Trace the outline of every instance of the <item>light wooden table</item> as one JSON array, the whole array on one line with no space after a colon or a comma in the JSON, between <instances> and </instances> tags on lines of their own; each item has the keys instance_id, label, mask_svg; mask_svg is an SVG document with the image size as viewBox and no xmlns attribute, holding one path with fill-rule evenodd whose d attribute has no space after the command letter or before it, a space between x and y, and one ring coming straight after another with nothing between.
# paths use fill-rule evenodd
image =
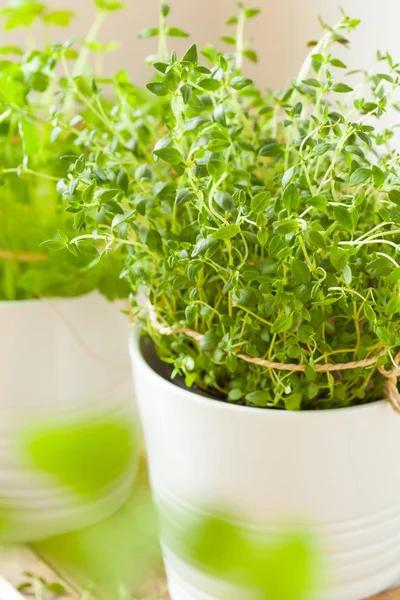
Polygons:
<instances>
[{"instance_id":1,"label":"light wooden table","mask_svg":"<svg viewBox=\"0 0 400 600\"><path fill-rule=\"evenodd\" d=\"M28 548L15 548L0 556L0 600L24 600L25 597L17 591L18 586L26 580L25 572L31 572L49 582L61 582L67 591L68 596L63 596L63 600L79 600L81 596L81 592L78 585L64 572L62 568L51 566L47 563L32 550ZM135 600L167 600L168 596L161 591L165 585L162 579L150 583L150 588L154 591L149 595L147 590L143 596L135 596ZM400 589L389 591L367 600L400 600Z\"/></svg>"}]
</instances>

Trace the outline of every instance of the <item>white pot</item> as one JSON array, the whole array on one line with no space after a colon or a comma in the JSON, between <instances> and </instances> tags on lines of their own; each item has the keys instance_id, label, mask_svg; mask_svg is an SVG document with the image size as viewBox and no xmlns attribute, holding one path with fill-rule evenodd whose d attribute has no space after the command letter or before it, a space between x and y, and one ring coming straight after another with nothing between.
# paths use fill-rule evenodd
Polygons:
<instances>
[{"instance_id":1,"label":"white pot","mask_svg":"<svg viewBox=\"0 0 400 600\"><path fill-rule=\"evenodd\" d=\"M30 541L87 526L107 516L117 509L128 497L136 470L136 457L133 457L123 476L111 483L101 496L82 499L64 485L53 475L36 470L26 447L26 436L48 425L69 427L86 419L90 420L111 418L131 425L134 436L135 407L132 398L132 388L129 357L126 347L127 331L127 319L121 312L122 304L109 302L96 292L81 297L5 302L0 303L0 523L3 510L7 511L7 525L0 528L0 537L15 541Z\"/></svg>"},{"instance_id":2,"label":"white pot","mask_svg":"<svg viewBox=\"0 0 400 600\"><path fill-rule=\"evenodd\" d=\"M127 324L118 304L110 302L95 292L81 297L4 302L0 302L0 408L35 408L39 405L57 409L66 404L85 402L92 398L95 402L99 393L104 395L125 381L129 391L129 359L126 348Z\"/></svg>"},{"instance_id":3,"label":"white pot","mask_svg":"<svg viewBox=\"0 0 400 600\"><path fill-rule=\"evenodd\" d=\"M400 454L400 418L385 401L357 407L319 411L293 412L238 406L206 398L176 386L156 373L142 357L138 335L130 338L130 349L139 409L146 439L152 487L156 502L172 516L195 519L211 510L235 515L250 533L272 538L290 524L305 525L319 545L326 567L324 589L314 590L317 600L360 600L392 586L400 578L400 477L398 473ZM216 600L230 595L226 592L221 595L221 584L173 554L169 548L163 547L172 600Z\"/></svg>"}]
</instances>

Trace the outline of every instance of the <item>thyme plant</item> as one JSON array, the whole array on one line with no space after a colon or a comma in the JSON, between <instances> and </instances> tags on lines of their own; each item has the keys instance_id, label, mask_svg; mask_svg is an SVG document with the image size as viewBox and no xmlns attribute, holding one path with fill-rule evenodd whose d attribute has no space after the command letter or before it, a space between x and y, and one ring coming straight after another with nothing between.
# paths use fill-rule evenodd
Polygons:
<instances>
[{"instance_id":1,"label":"thyme plant","mask_svg":"<svg viewBox=\"0 0 400 600\"><path fill-rule=\"evenodd\" d=\"M86 254L56 252L49 244L46 249L39 247L43 240L54 236L58 229L63 240L73 235L73 215L65 212L57 186L58 181L67 174L69 163L61 159L76 152L71 134L61 139L52 125L51 116L57 103L57 81L55 72L58 62L57 55L52 46L45 45L40 50L34 39L35 25L40 25L41 37L48 38L50 26L68 26L74 14L67 10L51 10L45 3L34 0L18 0L7 4L0 12L6 32L21 26L26 30L26 43L23 47L6 45L0 47L0 300L19 300L45 296L76 296L98 288L110 298L126 293L126 288L118 278L117 255L95 268L88 268L92 260L91 248L86 249ZM65 53L67 61L76 60L74 52Z\"/></svg>"},{"instance_id":2,"label":"thyme plant","mask_svg":"<svg viewBox=\"0 0 400 600\"><path fill-rule=\"evenodd\" d=\"M284 92L262 92L243 72L244 60L257 58L244 39L244 23L260 11L240 5L239 15L227 21L237 32L223 40L232 47L227 53L209 45L200 51L192 44L183 56L167 53L169 6L162 1L160 27L144 31L143 36L160 36L158 58L152 62L154 77L143 94L131 83L126 73L120 72L105 82L89 74L72 74L65 59L69 45L56 48L66 72L62 82L67 96L72 94L82 106L80 130L72 129L61 109L52 116L55 129L72 138L80 158L72 157L67 176L58 184L79 229L73 240L58 240L58 244L76 252L84 241L92 244L100 261L117 251L126 257L121 276L131 284L130 305L155 343L160 358L171 364L172 376L182 375L187 386L195 385L228 402L293 410L345 407L383 398L380 364L390 366L400 345L399 324L400 303L399 288L400 199L399 154L389 147L393 132L379 123L389 106L395 109L400 67L389 54L379 54L376 69L356 76L361 82L350 86L346 66L337 56L335 48L348 45L347 34L359 24L344 14L335 28L322 23L323 37L312 45L299 75ZM205 336L198 343L183 333L162 335L136 301L138 290L145 290L160 325L190 329ZM304 365L304 372L291 372L257 366L239 358L239 354ZM317 372L316 366L327 363L345 363L379 356L374 366L329 373ZM93 216L96 210L103 215L101 222Z\"/></svg>"}]
</instances>

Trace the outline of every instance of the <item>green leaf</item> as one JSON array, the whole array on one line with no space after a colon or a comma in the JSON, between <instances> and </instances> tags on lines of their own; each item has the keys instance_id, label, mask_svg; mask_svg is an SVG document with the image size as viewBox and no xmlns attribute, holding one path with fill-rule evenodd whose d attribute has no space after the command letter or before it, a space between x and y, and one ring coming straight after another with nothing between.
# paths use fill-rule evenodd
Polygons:
<instances>
[{"instance_id":1,"label":"green leaf","mask_svg":"<svg viewBox=\"0 0 400 600\"><path fill-rule=\"evenodd\" d=\"M193 258L201 255L206 253L209 249L213 248L219 243L216 239L212 237L207 237L209 238L200 239L195 246L192 252L192 256Z\"/></svg>"},{"instance_id":2,"label":"green leaf","mask_svg":"<svg viewBox=\"0 0 400 600\"><path fill-rule=\"evenodd\" d=\"M205 124L210 122L209 118L201 116L197 116L199 117L194 117L185 122L184 129L185 132L192 131Z\"/></svg>"},{"instance_id":3,"label":"green leaf","mask_svg":"<svg viewBox=\"0 0 400 600\"><path fill-rule=\"evenodd\" d=\"M397 267L386 277L386 281L389 283L396 283L400 281L400 267Z\"/></svg>"},{"instance_id":4,"label":"green leaf","mask_svg":"<svg viewBox=\"0 0 400 600\"><path fill-rule=\"evenodd\" d=\"M283 153L283 148L281 144L276 140L275 139L271 139L259 150L259 154L262 156L273 157L278 156Z\"/></svg>"},{"instance_id":5,"label":"green leaf","mask_svg":"<svg viewBox=\"0 0 400 600\"><path fill-rule=\"evenodd\" d=\"M263 191L256 194L251 200L250 207L251 211L258 215L263 212L267 207L270 201L271 193L267 191Z\"/></svg>"},{"instance_id":6,"label":"green leaf","mask_svg":"<svg viewBox=\"0 0 400 600\"><path fill-rule=\"evenodd\" d=\"M41 247L43 247L47 248L51 250L62 250L66 248L66 243L63 241L59 239L51 239L45 241L40 244Z\"/></svg>"},{"instance_id":7,"label":"green leaf","mask_svg":"<svg viewBox=\"0 0 400 600\"><path fill-rule=\"evenodd\" d=\"M169 87L166 83L162 82L151 82L146 85L147 89L154 94L158 96L163 96L167 95L170 91Z\"/></svg>"},{"instance_id":8,"label":"green leaf","mask_svg":"<svg viewBox=\"0 0 400 600\"><path fill-rule=\"evenodd\" d=\"M176 27L169 27L166 32L167 36L172 37L182 38L186 38L190 35L186 32Z\"/></svg>"},{"instance_id":9,"label":"green leaf","mask_svg":"<svg viewBox=\"0 0 400 600\"><path fill-rule=\"evenodd\" d=\"M207 145L207 149L211 152L220 152L227 149L231 146L231 141L226 139L218 138L219 139L214 139L210 141Z\"/></svg>"},{"instance_id":10,"label":"green leaf","mask_svg":"<svg viewBox=\"0 0 400 600\"><path fill-rule=\"evenodd\" d=\"M350 286L352 281L352 271L350 266L348 265L346 265L343 270L343 277L345 281L346 285Z\"/></svg>"},{"instance_id":11,"label":"green leaf","mask_svg":"<svg viewBox=\"0 0 400 600\"><path fill-rule=\"evenodd\" d=\"M309 243L317 248L324 249L326 248L326 241L324 236L322 232L318 230L313 229L309 229L307 232L307 239Z\"/></svg>"},{"instance_id":12,"label":"green leaf","mask_svg":"<svg viewBox=\"0 0 400 600\"><path fill-rule=\"evenodd\" d=\"M290 183L292 179L295 174L295 167L290 167L292 168L287 169L284 174L282 178L282 187L284 188Z\"/></svg>"},{"instance_id":13,"label":"green leaf","mask_svg":"<svg viewBox=\"0 0 400 600\"><path fill-rule=\"evenodd\" d=\"M334 58L333 58L329 60L329 63L333 66L338 68L342 68L346 69L347 68L346 64L341 61L341 60Z\"/></svg>"},{"instance_id":14,"label":"green leaf","mask_svg":"<svg viewBox=\"0 0 400 600\"><path fill-rule=\"evenodd\" d=\"M255 308L257 304L258 300L257 294L256 294L255 290L249 287L245 287L247 288L242 288L236 292L233 293L232 296L233 301L237 304L245 307L249 309Z\"/></svg>"},{"instance_id":15,"label":"green leaf","mask_svg":"<svg viewBox=\"0 0 400 600\"><path fill-rule=\"evenodd\" d=\"M34 157L39 153L40 147L40 140L37 126L29 120L22 118L19 123L19 127L21 136L23 141L23 146L24 154L30 158Z\"/></svg>"},{"instance_id":16,"label":"green leaf","mask_svg":"<svg viewBox=\"0 0 400 600\"><path fill-rule=\"evenodd\" d=\"M337 84L333 84L332 89L334 92L341 93L346 93L351 92L354 90L350 86L344 83L335 83Z\"/></svg>"},{"instance_id":17,"label":"green leaf","mask_svg":"<svg viewBox=\"0 0 400 600\"><path fill-rule=\"evenodd\" d=\"M243 55L247 58L252 62L256 64L257 62L258 64L258 56L256 52L254 50L250 49L247 49L243 50Z\"/></svg>"},{"instance_id":18,"label":"green leaf","mask_svg":"<svg viewBox=\"0 0 400 600\"><path fill-rule=\"evenodd\" d=\"M271 399L271 395L269 391L265 390L259 390L261 391L256 391L248 393L245 397L248 402L257 406L262 407L267 406Z\"/></svg>"},{"instance_id":19,"label":"green leaf","mask_svg":"<svg viewBox=\"0 0 400 600\"><path fill-rule=\"evenodd\" d=\"M313 399L313 398L317 397L317 396L319 392L319 388L317 384L313 382L310 382L307 386L307 394L309 399Z\"/></svg>"},{"instance_id":20,"label":"green leaf","mask_svg":"<svg viewBox=\"0 0 400 600\"><path fill-rule=\"evenodd\" d=\"M265 246L268 240L269 236L268 230L266 229L260 229L257 234L257 238L259 243L263 248Z\"/></svg>"},{"instance_id":21,"label":"green leaf","mask_svg":"<svg viewBox=\"0 0 400 600\"><path fill-rule=\"evenodd\" d=\"M213 238L217 239L226 240L232 239L234 237L239 233L240 229L239 225L233 224L229 224L231 225L224 226L219 229L212 234Z\"/></svg>"},{"instance_id":22,"label":"green leaf","mask_svg":"<svg viewBox=\"0 0 400 600\"><path fill-rule=\"evenodd\" d=\"M96 180L92 180L92 182L83 191L81 197L83 203L86 204L91 202L93 198L97 185Z\"/></svg>"},{"instance_id":23,"label":"green leaf","mask_svg":"<svg viewBox=\"0 0 400 600\"><path fill-rule=\"evenodd\" d=\"M140 32L138 36L139 38L143 39L155 37L159 35L159 28L149 27Z\"/></svg>"},{"instance_id":24,"label":"green leaf","mask_svg":"<svg viewBox=\"0 0 400 600\"><path fill-rule=\"evenodd\" d=\"M369 262L366 266L366 271L373 277L385 276L393 272L393 266L390 260L384 257L379 257Z\"/></svg>"},{"instance_id":25,"label":"green leaf","mask_svg":"<svg viewBox=\"0 0 400 600\"><path fill-rule=\"evenodd\" d=\"M199 342L199 345L201 349L205 352L210 352L216 349L218 345L219 341L219 338L217 334L213 331L208 331Z\"/></svg>"},{"instance_id":26,"label":"green leaf","mask_svg":"<svg viewBox=\"0 0 400 600\"><path fill-rule=\"evenodd\" d=\"M157 149L153 151L155 155L171 165L179 165L183 160L181 153L177 149L170 146L166 147Z\"/></svg>"},{"instance_id":27,"label":"green leaf","mask_svg":"<svg viewBox=\"0 0 400 600\"><path fill-rule=\"evenodd\" d=\"M120 10L124 8L124 4L122 3L117 0L94 0L97 7L101 9L102 10L109 12Z\"/></svg>"},{"instance_id":28,"label":"green leaf","mask_svg":"<svg viewBox=\"0 0 400 600\"><path fill-rule=\"evenodd\" d=\"M146 238L146 243L150 250L157 253L162 253L163 249L162 239L161 236L158 231L152 229L148 231Z\"/></svg>"},{"instance_id":29,"label":"green leaf","mask_svg":"<svg viewBox=\"0 0 400 600\"><path fill-rule=\"evenodd\" d=\"M184 203L195 199L196 197L195 193L189 188L181 188L177 190L176 195L176 201L177 205L179 205L184 204Z\"/></svg>"},{"instance_id":30,"label":"green leaf","mask_svg":"<svg viewBox=\"0 0 400 600\"><path fill-rule=\"evenodd\" d=\"M228 399L233 402L240 400L243 396L244 395L243 391L239 388L234 388L230 390L228 394Z\"/></svg>"},{"instance_id":31,"label":"green leaf","mask_svg":"<svg viewBox=\"0 0 400 600\"><path fill-rule=\"evenodd\" d=\"M364 182L370 178L371 174L371 170L366 168L359 168L351 174L349 182L350 187L351 186L355 186L360 184Z\"/></svg>"},{"instance_id":32,"label":"green leaf","mask_svg":"<svg viewBox=\"0 0 400 600\"><path fill-rule=\"evenodd\" d=\"M232 373L233 373L237 370L238 360L237 356L233 354L228 354L225 360L228 370Z\"/></svg>"},{"instance_id":33,"label":"green leaf","mask_svg":"<svg viewBox=\"0 0 400 600\"><path fill-rule=\"evenodd\" d=\"M292 273L294 278L299 282L303 284L308 284L310 281L310 271L308 266L305 262L300 260L296 258L292 258Z\"/></svg>"},{"instance_id":34,"label":"green leaf","mask_svg":"<svg viewBox=\"0 0 400 600\"><path fill-rule=\"evenodd\" d=\"M375 313L373 309L369 304L365 303L363 307L364 314L368 321L372 322L376 322L377 318Z\"/></svg>"},{"instance_id":35,"label":"green leaf","mask_svg":"<svg viewBox=\"0 0 400 600\"><path fill-rule=\"evenodd\" d=\"M160 73L165 74L168 68L168 63L157 61L152 63L153 68L155 69Z\"/></svg>"},{"instance_id":36,"label":"green leaf","mask_svg":"<svg viewBox=\"0 0 400 600\"><path fill-rule=\"evenodd\" d=\"M72 11L66 10L57 10L51 12L44 15L43 20L45 23L61 27L68 27L72 21L76 14Z\"/></svg>"},{"instance_id":37,"label":"green leaf","mask_svg":"<svg viewBox=\"0 0 400 600\"><path fill-rule=\"evenodd\" d=\"M357 136L363 141L370 147L372 147L372 141L370 137L363 131L357 131Z\"/></svg>"},{"instance_id":38,"label":"green leaf","mask_svg":"<svg viewBox=\"0 0 400 600\"><path fill-rule=\"evenodd\" d=\"M127 211L129 212L124 212L120 214L116 214L114 218L113 219L111 227L113 228L116 227L122 223L132 218L132 217L135 213L135 211Z\"/></svg>"},{"instance_id":39,"label":"green leaf","mask_svg":"<svg viewBox=\"0 0 400 600\"><path fill-rule=\"evenodd\" d=\"M169 14L170 10L170 6L164 2L161 2L161 13L163 17L167 17Z\"/></svg>"},{"instance_id":40,"label":"green leaf","mask_svg":"<svg viewBox=\"0 0 400 600\"><path fill-rule=\"evenodd\" d=\"M50 583L46 583L45 586L46 591L51 593L55 595L57 597L63 596L67 596L68 592L66 588L61 584L57 582L52 582Z\"/></svg>"},{"instance_id":41,"label":"green leaf","mask_svg":"<svg viewBox=\"0 0 400 600\"><path fill-rule=\"evenodd\" d=\"M335 219L340 225L349 230L353 229L353 219L352 214L348 208L344 206L336 205L333 210L333 214Z\"/></svg>"},{"instance_id":42,"label":"green leaf","mask_svg":"<svg viewBox=\"0 0 400 600\"><path fill-rule=\"evenodd\" d=\"M99 189L96 193L96 197L99 199L101 203L109 202L117 197L120 192L120 190L116 188L102 188L104 189Z\"/></svg>"},{"instance_id":43,"label":"green leaf","mask_svg":"<svg viewBox=\"0 0 400 600\"><path fill-rule=\"evenodd\" d=\"M298 392L297 393L293 393L283 398L285 404L285 408L288 410L294 410L292 411L300 410L301 406L302 398L302 393Z\"/></svg>"},{"instance_id":44,"label":"green leaf","mask_svg":"<svg viewBox=\"0 0 400 600\"><path fill-rule=\"evenodd\" d=\"M244 15L246 19L250 19L255 17L261 13L261 11L260 9L252 8L246 8L248 9L244 9Z\"/></svg>"},{"instance_id":45,"label":"green leaf","mask_svg":"<svg viewBox=\"0 0 400 600\"><path fill-rule=\"evenodd\" d=\"M116 214L123 215L124 213L123 208L115 201L111 200L107 202L104 202L103 207L105 211L110 212Z\"/></svg>"},{"instance_id":46,"label":"green leaf","mask_svg":"<svg viewBox=\"0 0 400 600\"><path fill-rule=\"evenodd\" d=\"M374 183L374 185L378 188L382 186L385 181L386 175L378 166L374 165L372 167L372 172Z\"/></svg>"},{"instance_id":47,"label":"green leaf","mask_svg":"<svg viewBox=\"0 0 400 600\"><path fill-rule=\"evenodd\" d=\"M276 334L281 333L287 331L292 327L293 323L293 314L292 312L289 316L285 315L282 315L277 318L272 325L271 330L271 334Z\"/></svg>"},{"instance_id":48,"label":"green leaf","mask_svg":"<svg viewBox=\"0 0 400 600\"><path fill-rule=\"evenodd\" d=\"M234 76L230 83L231 87L232 87L237 90L241 90L252 84L254 82L250 79L242 76Z\"/></svg>"},{"instance_id":49,"label":"green leaf","mask_svg":"<svg viewBox=\"0 0 400 600\"><path fill-rule=\"evenodd\" d=\"M208 91L215 91L219 89L221 84L220 83L220 82L215 79L208 77L209 78L204 78L199 81L198 84L200 87Z\"/></svg>"},{"instance_id":50,"label":"green leaf","mask_svg":"<svg viewBox=\"0 0 400 600\"><path fill-rule=\"evenodd\" d=\"M236 45L236 41L234 37L230 36L224 36L220 38L221 40L222 41L229 45L235 46Z\"/></svg>"},{"instance_id":51,"label":"green leaf","mask_svg":"<svg viewBox=\"0 0 400 600\"><path fill-rule=\"evenodd\" d=\"M349 260L349 256L348 252L339 247L333 249L330 255L330 261L332 265L338 272L342 272Z\"/></svg>"},{"instance_id":52,"label":"green leaf","mask_svg":"<svg viewBox=\"0 0 400 600\"><path fill-rule=\"evenodd\" d=\"M0 47L0 55L13 54L20 56L24 55L23 54L23 50L17 46L7 45L8 46L4 46Z\"/></svg>"},{"instance_id":53,"label":"green leaf","mask_svg":"<svg viewBox=\"0 0 400 600\"><path fill-rule=\"evenodd\" d=\"M289 213L291 213L293 209L297 207L300 201L300 197L299 192L295 184L291 183L285 188L282 198L282 203Z\"/></svg>"},{"instance_id":54,"label":"green leaf","mask_svg":"<svg viewBox=\"0 0 400 600\"><path fill-rule=\"evenodd\" d=\"M40 472L48 474L54 480L59 482L80 496L96 498L101 497L107 490L124 476L132 464L135 448L131 421L97 415L96 418L82 419L69 424L61 423L48 424L41 426L32 427L26 435L26 447L33 464Z\"/></svg>"},{"instance_id":55,"label":"green leaf","mask_svg":"<svg viewBox=\"0 0 400 600\"><path fill-rule=\"evenodd\" d=\"M315 156L320 156L324 155L327 151L331 149L332 145L329 143L318 143L320 144L316 144L313 148L312 153Z\"/></svg>"},{"instance_id":56,"label":"green leaf","mask_svg":"<svg viewBox=\"0 0 400 600\"><path fill-rule=\"evenodd\" d=\"M234 201L232 195L225 191L217 191L216 193L215 191L214 199L217 204L224 210L228 212L232 212L235 210Z\"/></svg>"},{"instance_id":57,"label":"green leaf","mask_svg":"<svg viewBox=\"0 0 400 600\"><path fill-rule=\"evenodd\" d=\"M190 325L194 323L197 313L196 305L192 304L188 306L187 306L185 310L185 316L188 323Z\"/></svg>"},{"instance_id":58,"label":"green leaf","mask_svg":"<svg viewBox=\"0 0 400 600\"><path fill-rule=\"evenodd\" d=\"M313 87L318 88L322 87L321 82L314 78L310 78L302 81L303 84L309 86Z\"/></svg>"},{"instance_id":59,"label":"green leaf","mask_svg":"<svg viewBox=\"0 0 400 600\"><path fill-rule=\"evenodd\" d=\"M391 201L392 202L398 206L400 206L400 190L398 189L394 189L389 192L389 198Z\"/></svg>"},{"instance_id":60,"label":"green leaf","mask_svg":"<svg viewBox=\"0 0 400 600\"><path fill-rule=\"evenodd\" d=\"M391 339L389 334L386 329L382 326L377 326L375 330L376 334L381 341L387 346L391 346Z\"/></svg>"},{"instance_id":61,"label":"green leaf","mask_svg":"<svg viewBox=\"0 0 400 600\"><path fill-rule=\"evenodd\" d=\"M321 211L323 211L326 209L328 202L327 198L321 195L318 195L313 197L307 201L309 205L310 205Z\"/></svg>"},{"instance_id":62,"label":"green leaf","mask_svg":"<svg viewBox=\"0 0 400 600\"><path fill-rule=\"evenodd\" d=\"M120 170L117 176L117 180L116 181L118 186L127 194L129 187L129 178L127 173L124 169L120 169Z\"/></svg>"},{"instance_id":63,"label":"green leaf","mask_svg":"<svg viewBox=\"0 0 400 600\"><path fill-rule=\"evenodd\" d=\"M293 219L283 219L273 223L274 232L281 235L285 235L298 232L300 228L298 221Z\"/></svg>"},{"instance_id":64,"label":"green leaf","mask_svg":"<svg viewBox=\"0 0 400 600\"><path fill-rule=\"evenodd\" d=\"M386 314L390 315L394 315L395 314L400 313L400 297L396 296L390 299L387 306L386 310Z\"/></svg>"},{"instance_id":65,"label":"green leaf","mask_svg":"<svg viewBox=\"0 0 400 600\"><path fill-rule=\"evenodd\" d=\"M45 7L41 2L29 2L21 6L16 5L12 8L4 8L1 12L6 18L5 30L9 31L22 26L28 27L34 24L35 20L43 14Z\"/></svg>"},{"instance_id":66,"label":"green leaf","mask_svg":"<svg viewBox=\"0 0 400 600\"><path fill-rule=\"evenodd\" d=\"M197 46L194 44L189 47L189 48L184 55L182 61L190 62L194 64L198 64L198 55Z\"/></svg>"},{"instance_id":67,"label":"green leaf","mask_svg":"<svg viewBox=\"0 0 400 600\"><path fill-rule=\"evenodd\" d=\"M184 84L180 89L180 91L182 95L183 100L185 104L189 104L188 103L192 95L192 87L188 84Z\"/></svg>"}]
</instances>

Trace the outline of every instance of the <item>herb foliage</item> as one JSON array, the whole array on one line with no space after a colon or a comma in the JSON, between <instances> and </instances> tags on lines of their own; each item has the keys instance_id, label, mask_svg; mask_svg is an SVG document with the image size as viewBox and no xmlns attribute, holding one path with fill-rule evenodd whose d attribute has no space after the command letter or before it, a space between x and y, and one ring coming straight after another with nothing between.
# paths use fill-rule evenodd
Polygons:
<instances>
[{"instance_id":1,"label":"herb foliage","mask_svg":"<svg viewBox=\"0 0 400 600\"><path fill-rule=\"evenodd\" d=\"M55 47L48 46L41 50L7 45L0 47L0 300L19 300L45 296L76 296L98 288L110 298L125 293L126 287L118 278L117 256L112 257L105 263L91 269L92 257L98 253L94 248L82 245L79 255L72 247L72 252L57 252L74 233L74 216L64 210L58 182L68 171L70 160L80 158L74 145L74 132L79 123L70 119L70 130L65 137L53 125L53 116L56 111L58 78L56 71L59 55ZM0 12L7 30L26 27L28 46L38 20L44 29L43 38L49 26L68 26L73 16L72 11L51 11L45 3L32 0L8 2ZM42 241L56 235L57 240L41 248ZM75 58L74 51L65 52L67 61Z\"/></svg>"},{"instance_id":2,"label":"herb foliage","mask_svg":"<svg viewBox=\"0 0 400 600\"><path fill-rule=\"evenodd\" d=\"M105 82L92 75L71 73L65 58L71 46L57 48L65 69L64 87L90 116L74 134L80 159L71 161L68 174L61 185L70 211L74 212L78 234L65 246L76 251L84 239L100 249L99 260L119 251L126 258L121 276L131 284L131 305L155 341L160 358L173 365L173 375L182 374L188 386L195 384L228 401L252 406L285 408L290 410L341 407L382 399L382 378L376 367L391 362L400 345L399 326L400 303L399 286L400 200L399 155L389 147L394 131L383 128L379 120L391 105L395 107L400 67L389 54L378 55L377 69L362 75L360 84L349 86L346 65L335 56L335 47L348 44L347 35L359 23L343 14L336 28L322 23L323 38L313 44L298 78L283 92L262 92L243 73L243 61L258 59L245 43L244 24L259 11L240 6L239 15L227 21L236 32L224 39L232 51L225 53L210 45L200 51L192 44L182 57L167 52L169 7L162 1L159 27L142 33L142 37L159 35L159 55L153 64L155 75L145 93L137 89L123 71ZM137 305L136 292L145 289L162 325L186 327L206 335L199 344L183 334L160 336ZM315 365L374 357L383 354L373 368L317 374ZM279 361L306 365L304 374L268 369L240 360L237 353ZM72 133L62 109L52 117L55 129ZM105 215L101 222L93 218L93 208Z\"/></svg>"}]
</instances>

